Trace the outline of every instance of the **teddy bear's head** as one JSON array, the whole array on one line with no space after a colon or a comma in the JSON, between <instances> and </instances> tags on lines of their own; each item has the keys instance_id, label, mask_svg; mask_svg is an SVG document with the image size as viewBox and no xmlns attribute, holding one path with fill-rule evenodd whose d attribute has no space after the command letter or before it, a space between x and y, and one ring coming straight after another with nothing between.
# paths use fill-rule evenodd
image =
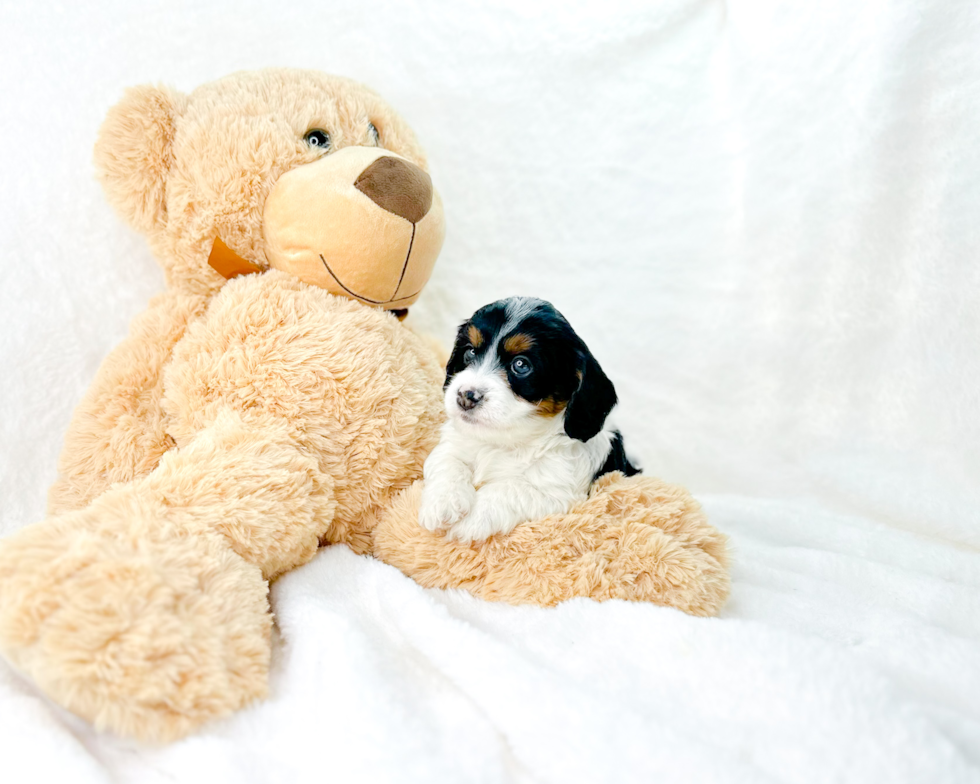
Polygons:
<instances>
[{"instance_id":1,"label":"teddy bear's head","mask_svg":"<svg viewBox=\"0 0 980 784\"><path fill-rule=\"evenodd\" d=\"M429 277L444 236L443 207L426 171L426 160L411 129L378 95L354 81L305 70L272 69L236 74L183 94L166 88L148 86L131 89L108 114L96 145L95 162L110 202L130 225L147 235L171 285L204 292L217 290L230 273L217 264L223 275L207 263L214 247L226 246L246 270L283 269L332 292L388 309L403 309L414 302Z\"/></svg>"}]
</instances>

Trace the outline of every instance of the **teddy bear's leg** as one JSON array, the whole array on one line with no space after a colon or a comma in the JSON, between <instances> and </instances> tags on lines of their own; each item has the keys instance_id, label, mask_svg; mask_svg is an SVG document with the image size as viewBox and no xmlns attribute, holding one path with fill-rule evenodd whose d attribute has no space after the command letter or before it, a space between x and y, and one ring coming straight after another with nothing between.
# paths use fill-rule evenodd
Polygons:
<instances>
[{"instance_id":1,"label":"teddy bear's leg","mask_svg":"<svg viewBox=\"0 0 980 784\"><path fill-rule=\"evenodd\" d=\"M59 703L100 727L150 740L169 740L185 734L206 721L229 713L266 693L271 624L266 579L311 557L333 510L332 486L310 458L299 453L279 432L250 427L231 417L221 419L183 449L166 454L157 469L140 481L113 486L84 510L67 513L28 527L0 543L0 651Z\"/></svg>"},{"instance_id":2,"label":"teddy bear's leg","mask_svg":"<svg viewBox=\"0 0 980 784\"><path fill-rule=\"evenodd\" d=\"M214 423L197 434L190 443L165 455L158 467L141 482L142 491L167 507L167 518L190 530L219 533L238 555L259 567L267 580L308 561L316 553L321 538L332 522L336 508L332 478L320 470L318 461L291 440L286 425L272 416L245 421L232 411L219 415Z\"/></svg>"},{"instance_id":3,"label":"teddy bear's leg","mask_svg":"<svg viewBox=\"0 0 980 784\"><path fill-rule=\"evenodd\" d=\"M587 499L566 513L519 525L514 531L468 546L423 529L417 522L421 493L421 481L394 497L389 505L373 513L374 556L395 566L425 587L463 588L484 599L523 604L551 605L574 597L647 601L697 615L716 615L727 598L730 584L726 538L707 522L699 505L684 489L653 478L612 473L598 479Z\"/></svg>"},{"instance_id":4,"label":"teddy bear's leg","mask_svg":"<svg viewBox=\"0 0 980 784\"><path fill-rule=\"evenodd\" d=\"M166 431L162 407L163 371L171 356L175 344L183 336L188 322L203 312L207 304L207 297L170 290L154 298L147 311L132 321L129 335L103 362L91 387L73 414L59 462L59 476L49 492L48 511L52 514L83 508L114 483L131 481L150 472L173 443Z\"/></svg>"},{"instance_id":5,"label":"teddy bear's leg","mask_svg":"<svg viewBox=\"0 0 980 784\"><path fill-rule=\"evenodd\" d=\"M158 742L178 738L205 721L230 712L265 693L270 650L267 586L259 568L238 557L218 536L191 535L166 521L165 510L131 486L111 490L85 510L69 513L29 527L0 543L0 651L55 701L101 728Z\"/></svg>"}]
</instances>

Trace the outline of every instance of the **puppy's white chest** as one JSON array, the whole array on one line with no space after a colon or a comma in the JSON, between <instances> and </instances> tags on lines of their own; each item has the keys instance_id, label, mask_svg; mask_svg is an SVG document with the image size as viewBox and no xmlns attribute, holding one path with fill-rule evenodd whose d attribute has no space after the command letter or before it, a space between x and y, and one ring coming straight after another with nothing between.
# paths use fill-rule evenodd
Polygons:
<instances>
[{"instance_id":1,"label":"puppy's white chest","mask_svg":"<svg viewBox=\"0 0 980 784\"><path fill-rule=\"evenodd\" d=\"M476 488L496 482L523 481L541 489L559 488L577 495L585 495L594 469L584 444L569 440L564 444L557 440L553 443L521 446L502 446L481 444L474 447L469 460Z\"/></svg>"},{"instance_id":2,"label":"puppy's white chest","mask_svg":"<svg viewBox=\"0 0 980 784\"><path fill-rule=\"evenodd\" d=\"M524 450L487 445L479 445L473 448L469 461L473 474L475 487L479 487L488 483L507 480L525 475L530 471L536 469L535 460Z\"/></svg>"}]
</instances>

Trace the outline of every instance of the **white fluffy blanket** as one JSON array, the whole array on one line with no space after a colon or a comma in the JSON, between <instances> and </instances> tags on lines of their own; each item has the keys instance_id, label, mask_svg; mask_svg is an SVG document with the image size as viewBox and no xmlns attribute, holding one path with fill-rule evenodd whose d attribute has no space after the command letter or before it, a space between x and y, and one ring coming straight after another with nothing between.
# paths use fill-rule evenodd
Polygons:
<instances>
[{"instance_id":1,"label":"white fluffy blanket","mask_svg":"<svg viewBox=\"0 0 980 784\"><path fill-rule=\"evenodd\" d=\"M652 606L575 601L551 610L491 605L461 594L423 590L391 568L335 547L279 582L272 593L280 631L270 700L175 745L157 749L94 734L0 664L0 780L15 782L383 782L980 782L980 130L980 3L940 1L780 3L773 0L553 3L512 0L475 8L455 1L298 4L274 10L252 2L132 4L114 0L97 4L6 4L0 12L0 246L6 279L0 290L0 534L40 518L69 415L101 360L162 281L143 243L112 216L91 176L90 149L101 117L127 84L162 80L184 89L236 69L286 64L344 73L371 83L403 110L425 141L447 209L449 236L435 278L413 318L448 342L455 323L492 298L517 293L548 297L570 318L618 385L626 442L649 472L689 486L733 544L733 597L720 619L701 620Z\"/></svg>"}]
</instances>

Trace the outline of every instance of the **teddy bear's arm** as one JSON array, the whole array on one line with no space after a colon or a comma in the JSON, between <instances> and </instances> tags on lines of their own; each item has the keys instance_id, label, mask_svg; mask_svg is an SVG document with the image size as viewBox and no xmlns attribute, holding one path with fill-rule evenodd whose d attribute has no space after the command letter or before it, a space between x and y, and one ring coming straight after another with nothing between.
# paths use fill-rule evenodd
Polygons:
<instances>
[{"instance_id":1,"label":"teddy bear's arm","mask_svg":"<svg viewBox=\"0 0 980 784\"><path fill-rule=\"evenodd\" d=\"M170 290L152 299L148 309L132 322L129 335L103 362L91 386L73 414L59 462L59 476L49 492L48 501L49 513L55 513L81 508L103 493L111 484L140 477L152 470L173 443L168 433L161 404L163 371L170 359L173 348L184 332L189 322L206 309L208 297Z\"/></svg>"},{"instance_id":2,"label":"teddy bear's arm","mask_svg":"<svg viewBox=\"0 0 980 784\"><path fill-rule=\"evenodd\" d=\"M394 495L387 506L373 511L366 522L373 535L373 556L396 567L425 587L447 589L463 588L481 598L511 603L549 606L577 597L646 601L702 616L717 615L730 591L729 557L726 537L708 523L699 504L684 488L644 475L628 477L614 471L596 480L587 499L563 514L555 514L519 525L509 533L471 544L455 541L440 532L429 532L417 523L423 491L422 481Z\"/></svg>"}]
</instances>

